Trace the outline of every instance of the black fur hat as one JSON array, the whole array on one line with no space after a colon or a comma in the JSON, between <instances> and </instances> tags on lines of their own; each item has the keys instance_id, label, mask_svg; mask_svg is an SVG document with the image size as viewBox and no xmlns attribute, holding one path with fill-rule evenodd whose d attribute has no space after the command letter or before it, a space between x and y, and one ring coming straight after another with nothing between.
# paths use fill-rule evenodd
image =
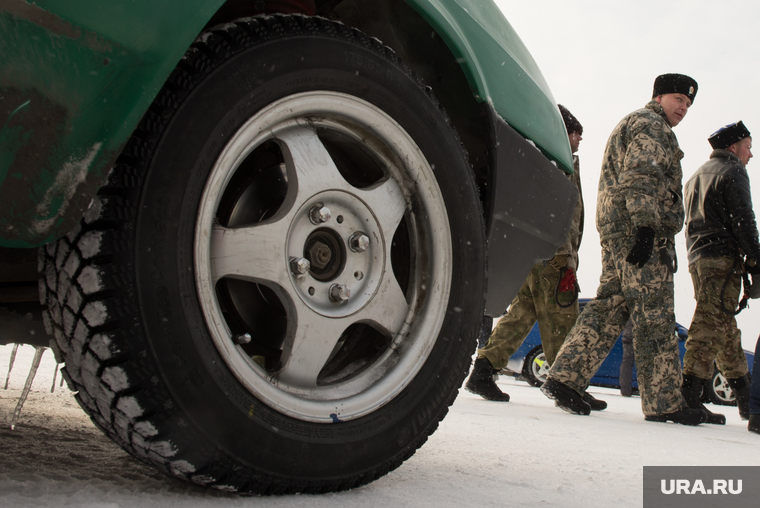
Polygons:
<instances>
[{"instance_id":1,"label":"black fur hat","mask_svg":"<svg viewBox=\"0 0 760 508\"><path fill-rule=\"evenodd\" d=\"M571 114L567 108L560 104L559 103L558 107L561 113L568 134L575 132L582 136L583 131L583 127L574 115Z\"/></svg>"},{"instance_id":2,"label":"black fur hat","mask_svg":"<svg viewBox=\"0 0 760 508\"><path fill-rule=\"evenodd\" d=\"M672 93L680 93L687 96L693 103L698 90L698 84L694 79L688 76L680 74L664 74L657 77L654 83L652 98L662 95Z\"/></svg>"},{"instance_id":3,"label":"black fur hat","mask_svg":"<svg viewBox=\"0 0 760 508\"><path fill-rule=\"evenodd\" d=\"M725 149L737 142L752 135L750 133L744 125L742 121L739 121L725 126L721 128L708 137L708 141L713 149Z\"/></svg>"}]
</instances>

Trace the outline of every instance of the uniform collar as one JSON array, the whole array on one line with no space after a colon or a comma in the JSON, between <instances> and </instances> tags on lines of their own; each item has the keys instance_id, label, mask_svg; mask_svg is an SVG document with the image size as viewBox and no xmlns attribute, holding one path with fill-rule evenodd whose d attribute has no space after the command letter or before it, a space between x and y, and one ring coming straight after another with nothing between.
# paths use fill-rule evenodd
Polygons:
<instances>
[{"instance_id":1,"label":"uniform collar","mask_svg":"<svg viewBox=\"0 0 760 508\"><path fill-rule=\"evenodd\" d=\"M732 162L735 162L743 165L741 161L737 155L725 149L715 149L710 155L710 159L722 158L727 159Z\"/></svg>"},{"instance_id":2,"label":"uniform collar","mask_svg":"<svg viewBox=\"0 0 760 508\"><path fill-rule=\"evenodd\" d=\"M664 110L660 104L653 98L649 103L646 104L645 108L649 109L656 113L663 118L666 124L670 127L670 123Z\"/></svg>"}]
</instances>

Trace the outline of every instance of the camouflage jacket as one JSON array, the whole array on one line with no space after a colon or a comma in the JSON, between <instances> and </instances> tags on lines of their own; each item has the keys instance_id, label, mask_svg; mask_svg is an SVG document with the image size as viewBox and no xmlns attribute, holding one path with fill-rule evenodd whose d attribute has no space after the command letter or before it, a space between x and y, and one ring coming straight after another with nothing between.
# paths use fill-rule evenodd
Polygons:
<instances>
[{"instance_id":1,"label":"camouflage jacket","mask_svg":"<svg viewBox=\"0 0 760 508\"><path fill-rule=\"evenodd\" d=\"M682 171L680 162L684 155L659 103L652 100L645 107L626 116L614 129L608 140L603 160L598 190L596 221L601 240L632 235L638 227L649 226L655 230L656 237L671 244L673 238L683 227L684 213L682 189Z\"/></svg>"},{"instance_id":2,"label":"camouflage jacket","mask_svg":"<svg viewBox=\"0 0 760 508\"><path fill-rule=\"evenodd\" d=\"M562 256L566 256L566 265L576 270L578 266L578 252L582 238L584 218L584 208L580 177L579 160L576 154L574 157L574 174L567 176L577 188L579 195L574 212L573 221L571 225L567 241L555 254L555 257Z\"/></svg>"},{"instance_id":3,"label":"camouflage jacket","mask_svg":"<svg viewBox=\"0 0 760 508\"><path fill-rule=\"evenodd\" d=\"M760 246L755 215L753 211L749 177L746 169L739 158L728 150L714 150L711 154L708 162L701 166L689 180L685 187L685 196L687 213L686 230L686 240L690 264L704 257L734 257L743 253L755 264L760 264Z\"/></svg>"}]
</instances>

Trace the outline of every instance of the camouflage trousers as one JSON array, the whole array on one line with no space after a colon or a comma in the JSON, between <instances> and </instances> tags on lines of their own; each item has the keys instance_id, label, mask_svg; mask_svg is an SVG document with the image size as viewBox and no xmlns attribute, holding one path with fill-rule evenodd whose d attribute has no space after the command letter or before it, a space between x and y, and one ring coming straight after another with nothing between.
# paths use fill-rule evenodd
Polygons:
<instances>
[{"instance_id":1,"label":"camouflage trousers","mask_svg":"<svg viewBox=\"0 0 760 508\"><path fill-rule=\"evenodd\" d=\"M741 344L741 333L737 326L735 317L726 313L723 309L736 312L741 289L741 267L733 258L727 257L701 258L689 266L697 303L689 330L683 368L684 374L691 374L703 379L711 379L713 372L713 363L716 362L720 371L728 378L738 378L748 373L748 363Z\"/></svg>"},{"instance_id":2,"label":"camouflage trousers","mask_svg":"<svg viewBox=\"0 0 760 508\"><path fill-rule=\"evenodd\" d=\"M513 300L506 315L499 320L485 347L481 348L478 353L479 358L487 358L495 369L500 369L506 366L509 359L521 345L534 325L538 321L542 345L548 363L552 364L568 332L574 324L579 313L577 297L573 303L574 292L565 292L560 294L559 298L555 297L561 271L550 264L536 263L518 293Z\"/></svg>"},{"instance_id":3,"label":"camouflage trousers","mask_svg":"<svg viewBox=\"0 0 760 508\"><path fill-rule=\"evenodd\" d=\"M579 392L584 390L617 340L630 317L633 324L633 345L643 414L648 415L669 413L685 408L686 404L681 394L682 376L675 330L673 274L656 249L642 269L624 261L633 243L633 238L617 238L602 241L602 272L596 297L587 304L565 341L549 373L549 378L563 383Z\"/></svg>"}]
</instances>

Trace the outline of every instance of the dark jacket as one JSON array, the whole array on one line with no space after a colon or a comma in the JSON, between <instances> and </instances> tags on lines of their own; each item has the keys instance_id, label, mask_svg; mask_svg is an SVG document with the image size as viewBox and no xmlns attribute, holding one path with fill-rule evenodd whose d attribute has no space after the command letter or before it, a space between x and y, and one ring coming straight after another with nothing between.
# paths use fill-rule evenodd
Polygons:
<instances>
[{"instance_id":1,"label":"dark jacket","mask_svg":"<svg viewBox=\"0 0 760 508\"><path fill-rule=\"evenodd\" d=\"M736 155L726 150L719 149L713 151L708 162L701 166L686 184L684 194L686 206L686 240L688 252L688 260L690 264L704 257L736 257L742 253L755 262L760 264L760 246L755 216L753 212L749 178L744 166Z\"/></svg>"}]
</instances>

